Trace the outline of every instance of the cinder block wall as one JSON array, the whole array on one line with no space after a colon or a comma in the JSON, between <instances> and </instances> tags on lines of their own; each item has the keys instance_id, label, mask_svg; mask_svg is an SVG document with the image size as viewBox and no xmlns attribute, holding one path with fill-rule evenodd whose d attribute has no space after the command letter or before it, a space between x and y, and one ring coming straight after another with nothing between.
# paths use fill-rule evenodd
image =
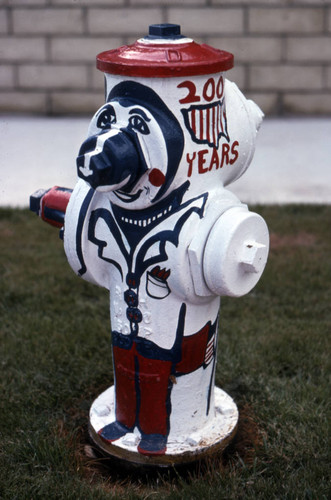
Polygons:
<instances>
[{"instance_id":1,"label":"cinder block wall","mask_svg":"<svg viewBox=\"0 0 331 500\"><path fill-rule=\"evenodd\" d=\"M147 33L149 24L164 22L176 23L182 25L182 33L195 39L234 53L236 67L228 73L228 78L234 80L246 94L254 99L267 114L331 114L331 0L97 0L0 0L0 112L52 114L90 114L103 103L103 76L95 67L95 56L99 52L129 43Z\"/></svg>"}]
</instances>

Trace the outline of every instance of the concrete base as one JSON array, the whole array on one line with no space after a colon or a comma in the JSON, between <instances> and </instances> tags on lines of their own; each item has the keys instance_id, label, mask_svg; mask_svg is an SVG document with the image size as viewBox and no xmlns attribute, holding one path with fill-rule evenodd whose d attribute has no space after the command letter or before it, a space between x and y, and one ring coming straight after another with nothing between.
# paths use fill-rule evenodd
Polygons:
<instances>
[{"instance_id":1,"label":"concrete base","mask_svg":"<svg viewBox=\"0 0 331 500\"><path fill-rule=\"evenodd\" d=\"M99 430L115 420L114 385L100 395L93 403L90 410L89 431L91 439L104 455L135 466L171 467L171 466L188 464L222 451L235 436L239 414L237 407L232 398L219 388L215 387L215 406L214 415L209 424L189 435L172 436L171 431L168 439L166 455L149 457L136 452L140 437L140 433L137 429L114 442L109 444L102 440L98 434Z\"/></svg>"}]
</instances>

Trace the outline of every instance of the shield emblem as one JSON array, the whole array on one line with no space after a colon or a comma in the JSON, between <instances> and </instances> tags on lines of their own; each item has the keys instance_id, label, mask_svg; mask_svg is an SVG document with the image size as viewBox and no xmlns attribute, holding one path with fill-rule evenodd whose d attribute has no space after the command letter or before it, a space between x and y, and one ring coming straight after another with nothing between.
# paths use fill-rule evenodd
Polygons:
<instances>
[{"instance_id":1,"label":"shield emblem","mask_svg":"<svg viewBox=\"0 0 331 500\"><path fill-rule=\"evenodd\" d=\"M181 110L183 115L185 124L190 134L193 141L199 144L207 144L211 147L218 149L221 137L223 137L229 142L230 140L227 129L227 123L224 97L223 99L207 105L192 105L190 108Z\"/></svg>"}]
</instances>

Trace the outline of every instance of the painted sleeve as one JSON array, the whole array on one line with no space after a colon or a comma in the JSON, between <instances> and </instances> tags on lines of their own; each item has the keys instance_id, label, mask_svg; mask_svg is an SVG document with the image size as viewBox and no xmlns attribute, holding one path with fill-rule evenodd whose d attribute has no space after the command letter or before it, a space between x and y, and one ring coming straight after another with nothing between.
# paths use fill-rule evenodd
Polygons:
<instances>
[{"instance_id":1,"label":"painted sleeve","mask_svg":"<svg viewBox=\"0 0 331 500\"><path fill-rule=\"evenodd\" d=\"M76 185L71 197L66 211L64 231L64 248L68 261L74 272L86 280L90 282L109 289L109 266L106 262L98 260L97 249L89 240L88 229L91 213L97 203L97 198L98 194L83 180L79 180Z\"/></svg>"}]
</instances>

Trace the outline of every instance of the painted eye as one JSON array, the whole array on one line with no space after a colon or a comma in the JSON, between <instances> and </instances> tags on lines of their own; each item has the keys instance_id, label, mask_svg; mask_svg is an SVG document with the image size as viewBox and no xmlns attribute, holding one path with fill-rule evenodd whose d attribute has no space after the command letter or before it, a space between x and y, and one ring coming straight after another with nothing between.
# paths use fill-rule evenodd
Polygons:
<instances>
[{"instance_id":1,"label":"painted eye","mask_svg":"<svg viewBox=\"0 0 331 500\"><path fill-rule=\"evenodd\" d=\"M138 115L134 115L129 118L129 123L131 128L140 133L144 135L148 135L150 132L148 125L142 117Z\"/></svg>"},{"instance_id":2,"label":"painted eye","mask_svg":"<svg viewBox=\"0 0 331 500\"><path fill-rule=\"evenodd\" d=\"M111 128L111 124L116 123L116 116L114 108L111 106L107 106L100 114L98 117L97 122L97 127L101 129Z\"/></svg>"}]
</instances>

